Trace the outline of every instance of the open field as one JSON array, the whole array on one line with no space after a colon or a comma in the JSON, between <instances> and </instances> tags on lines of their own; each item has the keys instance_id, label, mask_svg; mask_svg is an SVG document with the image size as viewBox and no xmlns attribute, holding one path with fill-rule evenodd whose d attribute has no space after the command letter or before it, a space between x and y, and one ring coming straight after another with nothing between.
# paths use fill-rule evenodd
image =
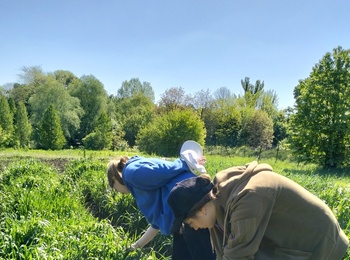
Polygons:
<instances>
[{"instance_id":1,"label":"open field","mask_svg":"<svg viewBox=\"0 0 350 260\"><path fill-rule=\"evenodd\" d=\"M147 226L146 221L136 208L133 198L129 195L118 194L108 189L105 174L106 165L109 159L122 154L132 155L136 152L120 153L109 151L93 152L80 150L50 151L31 151L1 150L0 159L0 259L145 259L167 259L171 251L171 238L160 235L148 246L142 250L130 251L129 246ZM275 171L296 181L326 202L333 211L350 239L350 176L346 170L340 171L327 171L320 169L313 165L297 165L292 163L264 160L263 162L271 164ZM208 155L206 168L210 174L233 165L241 165L254 160L255 158L227 157ZM349 252L344 259L350 260Z\"/></svg>"}]
</instances>

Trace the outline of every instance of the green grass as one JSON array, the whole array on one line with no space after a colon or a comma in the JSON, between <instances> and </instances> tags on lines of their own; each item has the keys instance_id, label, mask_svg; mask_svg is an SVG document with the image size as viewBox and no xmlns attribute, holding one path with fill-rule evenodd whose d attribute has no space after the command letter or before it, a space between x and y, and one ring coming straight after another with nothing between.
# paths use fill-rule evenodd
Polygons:
<instances>
[{"instance_id":1,"label":"green grass","mask_svg":"<svg viewBox=\"0 0 350 260\"><path fill-rule=\"evenodd\" d=\"M118 155L110 151L92 152L86 151L84 155L80 150L50 151L28 151L2 150L0 155L3 161L7 160L12 161L0 168L0 259L162 259L166 259L171 253L171 238L159 235L143 250L129 251L130 244L138 238L148 225L141 213L139 212L131 195L124 195L113 192L108 188L105 171L108 160ZM313 165L298 165L293 163L264 159L259 162L270 163L275 171L292 179L306 188L326 202L333 211L347 235L350 239L350 177L346 170L332 170L326 171ZM208 155L206 168L209 174L213 175L218 171L234 165L242 165L257 159L253 157L228 157ZM53 165L42 159L56 159L64 158L68 159L63 172L59 172ZM127 155L133 155L136 151L130 151ZM343 259L350 260L349 254Z\"/></svg>"}]
</instances>

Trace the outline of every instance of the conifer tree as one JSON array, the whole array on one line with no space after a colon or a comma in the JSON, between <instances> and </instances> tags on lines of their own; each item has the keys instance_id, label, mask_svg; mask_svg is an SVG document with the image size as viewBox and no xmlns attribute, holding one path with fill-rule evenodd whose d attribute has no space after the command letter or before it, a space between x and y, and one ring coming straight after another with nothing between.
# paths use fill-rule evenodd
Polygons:
<instances>
[{"instance_id":1,"label":"conifer tree","mask_svg":"<svg viewBox=\"0 0 350 260\"><path fill-rule=\"evenodd\" d=\"M28 147L30 142L30 138L32 131L32 127L28 119L27 109L26 108L23 102L19 102L18 106L16 109L15 120L14 139L14 143L16 147L22 147L20 148Z\"/></svg>"},{"instance_id":2,"label":"conifer tree","mask_svg":"<svg viewBox=\"0 0 350 260\"><path fill-rule=\"evenodd\" d=\"M10 107L8 103L7 98L3 95L0 94L0 126L2 130L1 136L0 139L0 146L8 146L10 143L12 138L13 132L13 115L10 110Z\"/></svg>"},{"instance_id":3,"label":"conifer tree","mask_svg":"<svg viewBox=\"0 0 350 260\"><path fill-rule=\"evenodd\" d=\"M102 112L100 116L97 121L97 124L93 132L88 135L83 139L83 143L86 148L88 149L99 150L108 149L111 147L112 143L112 129L111 120L105 112Z\"/></svg>"},{"instance_id":4,"label":"conifer tree","mask_svg":"<svg viewBox=\"0 0 350 260\"><path fill-rule=\"evenodd\" d=\"M51 149L53 150L62 149L66 142L60 123L60 120L57 112L53 105L51 104L44 114L39 126L38 131L38 142L40 147L44 149Z\"/></svg>"}]
</instances>

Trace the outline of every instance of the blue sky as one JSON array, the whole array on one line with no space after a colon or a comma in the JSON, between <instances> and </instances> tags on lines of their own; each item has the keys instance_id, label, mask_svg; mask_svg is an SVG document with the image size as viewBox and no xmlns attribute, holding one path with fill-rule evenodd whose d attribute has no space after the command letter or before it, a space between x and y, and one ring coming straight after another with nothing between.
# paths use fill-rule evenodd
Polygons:
<instances>
[{"instance_id":1,"label":"blue sky","mask_svg":"<svg viewBox=\"0 0 350 260\"><path fill-rule=\"evenodd\" d=\"M350 1L346 0L221 0L185 0L170 1L160 0L59 0L0 0L0 86L12 82L19 82L18 74L23 66L41 66L44 72L52 72L56 70L69 70L77 76L93 75L103 83L108 94L116 94L123 81L135 78L149 82L155 91L156 102L165 90L174 87L181 87L189 94L209 89L213 92L222 87L226 87L237 95L243 93L240 81L248 76L253 84L257 79L265 82L265 90L275 90L279 99L279 109L294 105L293 91L299 80L308 77L314 65L328 52L339 45L346 49L350 49L350 23L349 19Z\"/></svg>"}]
</instances>

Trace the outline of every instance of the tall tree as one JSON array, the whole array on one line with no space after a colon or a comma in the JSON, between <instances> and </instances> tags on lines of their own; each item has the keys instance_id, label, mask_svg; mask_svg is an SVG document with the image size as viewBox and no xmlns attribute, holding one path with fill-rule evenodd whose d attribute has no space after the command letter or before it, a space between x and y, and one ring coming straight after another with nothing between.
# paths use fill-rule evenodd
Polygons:
<instances>
[{"instance_id":1,"label":"tall tree","mask_svg":"<svg viewBox=\"0 0 350 260\"><path fill-rule=\"evenodd\" d=\"M98 118L96 126L93 132L89 134L84 138L83 139L83 143L86 149L99 150L108 149L111 147L112 143L112 129L111 120L108 116L106 112L102 112L99 118Z\"/></svg>"},{"instance_id":2,"label":"tall tree","mask_svg":"<svg viewBox=\"0 0 350 260\"><path fill-rule=\"evenodd\" d=\"M62 149L66 142L60 123L60 119L56 110L52 104L51 104L45 112L41 121L38 128L38 143L40 148L47 149L55 150Z\"/></svg>"},{"instance_id":3,"label":"tall tree","mask_svg":"<svg viewBox=\"0 0 350 260\"><path fill-rule=\"evenodd\" d=\"M142 94L147 97L153 102L154 102L155 98L154 92L152 87L149 82L145 82L141 83L139 79L137 78L132 78L131 80L122 82L122 86L118 89L118 97L123 99L124 98L131 98L133 95L138 94Z\"/></svg>"},{"instance_id":4,"label":"tall tree","mask_svg":"<svg viewBox=\"0 0 350 260\"><path fill-rule=\"evenodd\" d=\"M186 107L191 105L192 98L188 95L186 94L185 90L181 87L172 87L168 89L161 95L161 97L159 103L159 107L167 111L170 111L174 109Z\"/></svg>"},{"instance_id":5,"label":"tall tree","mask_svg":"<svg viewBox=\"0 0 350 260\"><path fill-rule=\"evenodd\" d=\"M259 80L256 81L254 85L250 83L250 78L246 76L244 80L241 80L241 84L244 91L244 95L243 97L245 101L245 107L252 107L256 108L257 107L257 103L263 91L264 87L264 82Z\"/></svg>"},{"instance_id":6,"label":"tall tree","mask_svg":"<svg viewBox=\"0 0 350 260\"><path fill-rule=\"evenodd\" d=\"M11 97L9 97L8 100L9 107L12 115L14 116L16 113L16 105L14 99Z\"/></svg>"},{"instance_id":7,"label":"tall tree","mask_svg":"<svg viewBox=\"0 0 350 260\"><path fill-rule=\"evenodd\" d=\"M155 112L155 106L153 102L149 98L145 96L141 93L133 95L131 98L120 99L116 100L116 104L118 116L118 122L120 122L123 131L125 135L124 138L128 142L129 146L134 146L135 142L138 132L150 122L154 116Z\"/></svg>"},{"instance_id":8,"label":"tall tree","mask_svg":"<svg viewBox=\"0 0 350 260\"><path fill-rule=\"evenodd\" d=\"M270 117L274 119L278 114L278 97L276 92L272 90L267 90L269 91L262 91L257 101L257 103L256 108L266 112L269 116Z\"/></svg>"},{"instance_id":9,"label":"tall tree","mask_svg":"<svg viewBox=\"0 0 350 260\"><path fill-rule=\"evenodd\" d=\"M10 144L13 133L14 128L13 127L13 115L11 112L9 104L7 99L4 95L0 94L0 126L2 130L0 142L0 146L7 146Z\"/></svg>"},{"instance_id":10,"label":"tall tree","mask_svg":"<svg viewBox=\"0 0 350 260\"><path fill-rule=\"evenodd\" d=\"M81 121L79 133L74 137L80 141L86 136L90 133L92 133L97 123L98 119L103 112L107 112L108 97L103 85L99 80L92 75L85 75L80 78L80 81L75 81L70 84L69 91L72 96L77 98L80 100L80 104L84 111L84 115L81 117Z\"/></svg>"},{"instance_id":11,"label":"tall tree","mask_svg":"<svg viewBox=\"0 0 350 260\"><path fill-rule=\"evenodd\" d=\"M241 80L241 84L243 89L245 93L249 92L253 95L255 95L262 91L264 87L264 82L262 82L259 80L256 81L255 85L254 85L250 83L250 78L246 76L244 80Z\"/></svg>"},{"instance_id":12,"label":"tall tree","mask_svg":"<svg viewBox=\"0 0 350 260\"><path fill-rule=\"evenodd\" d=\"M64 70L56 70L53 74L54 78L59 82L66 88L68 88L71 83L74 83L72 82L79 79L72 73L72 72Z\"/></svg>"},{"instance_id":13,"label":"tall tree","mask_svg":"<svg viewBox=\"0 0 350 260\"><path fill-rule=\"evenodd\" d=\"M213 98L209 89L205 90L202 90L195 93L193 97L193 107L197 110L198 110L202 111L209 108L211 103L213 100Z\"/></svg>"},{"instance_id":14,"label":"tall tree","mask_svg":"<svg viewBox=\"0 0 350 260\"><path fill-rule=\"evenodd\" d=\"M341 47L333 48L333 53L328 52L324 56L313 68L308 78L300 80L294 91L296 113L291 116L291 143L295 153L301 161L312 162L327 168L349 165L350 154L348 150L350 142L350 50L346 50Z\"/></svg>"},{"instance_id":15,"label":"tall tree","mask_svg":"<svg viewBox=\"0 0 350 260\"><path fill-rule=\"evenodd\" d=\"M25 106L23 102L19 102L16 110L15 119L15 120L14 143L16 147L22 147L20 148L28 147L30 143L30 138L32 130L32 127L29 121L27 111Z\"/></svg>"},{"instance_id":16,"label":"tall tree","mask_svg":"<svg viewBox=\"0 0 350 260\"><path fill-rule=\"evenodd\" d=\"M78 130L80 126L80 119L84 112L81 106L78 98L72 97L61 83L57 81L51 76L46 82L36 88L35 94L30 97L29 102L32 114L31 113L30 119L34 127L36 128L38 123L47 109L53 104L60 118L61 126L64 133L66 139L72 140L75 134Z\"/></svg>"},{"instance_id":17,"label":"tall tree","mask_svg":"<svg viewBox=\"0 0 350 260\"><path fill-rule=\"evenodd\" d=\"M36 87L41 85L46 82L47 78L48 79L47 75L42 69L40 66L34 66L28 67L24 66L23 68L22 66L21 73L17 75L23 84Z\"/></svg>"},{"instance_id":18,"label":"tall tree","mask_svg":"<svg viewBox=\"0 0 350 260\"><path fill-rule=\"evenodd\" d=\"M255 149L259 149L259 159L262 149L266 149L271 147L273 140L273 121L267 114L267 113L261 110L256 110L248 123L247 127L248 131L248 138L247 138L249 146Z\"/></svg>"},{"instance_id":19,"label":"tall tree","mask_svg":"<svg viewBox=\"0 0 350 260\"><path fill-rule=\"evenodd\" d=\"M17 103L22 102L26 105L27 110L30 116L30 109L28 101L31 96L33 95L35 88L34 86L27 85L23 84L15 83L12 89L8 91L9 95L15 102L15 104L19 104Z\"/></svg>"},{"instance_id":20,"label":"tall tree","mask_svg":"<svg viewBox=\"0 0 350 260\"><path fill-rule=\"evenodd\" d=\"M219 145L226 147L233 147L237 146L238 142L239 131L241 130L241 115L237 109L236 110L234 106L231 106L228 111L224 112L226 113L221 113L216 117L217 123L214 133L216 141L216 144Z\"/></svg>"},{"instance_id":21,"label":"tall tree","mask_svg":"<svg viewBox=\"0 0 350 260\"><path fill-rule=\"evenodd\" d=\"M232 97L233 96L231 92L228 88L224 87L222 87L220 88L215 91L214 91L213 95L216 100L230 100Z\"/></svg>"}]
</instances>

